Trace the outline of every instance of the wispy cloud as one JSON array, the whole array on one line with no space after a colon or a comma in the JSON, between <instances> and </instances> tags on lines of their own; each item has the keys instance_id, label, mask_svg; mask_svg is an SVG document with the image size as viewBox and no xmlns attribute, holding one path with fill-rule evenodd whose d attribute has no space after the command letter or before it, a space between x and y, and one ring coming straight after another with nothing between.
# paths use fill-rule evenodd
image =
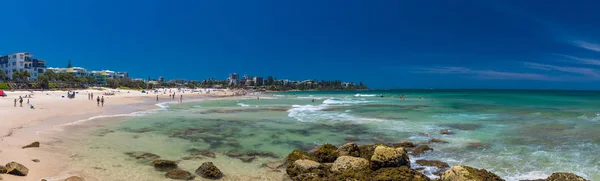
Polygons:
<instances>
[{"instance_id":1,"label":"wispy cloud","mask_svg":"<svg viewBox=\"0 0 600 181\"><path fill-rule=\"evenodd\" d=\"M576 40L571 42L572 44L581 48L587 49L593 51L600 52L600 44L593 43L585 41L580 40Z\"/></svg>"},{"instance_id":2,"label":"wispy cloud","mask_svg":"<svg viewBox=\"0 0 600 181\"><path fill-rule=\"evenodd\" d=\"M575 67L563 66L544 64L529 62L524 62L525 66L529 68L542 70L549 71L556 71L574 74L579 74L585 76L589 78L600 78L600 71L594 69L588 68Z\"/></svg>"},{"instance_id":3,"label":"wispy cloud","mask_svg":"<svg viewBox=\"0 0 600 181\"><path fill-rule=\"evenodd\" d=\"M548 81L557 80L542 74L528 73L511 72L490 70L477 70L464 67L438 67L434 68L416 68L412 73L418 73L441 74L448 74L471 75L479 78L492 79L505 79L526 80L541 80Z\"/></svg>"},{"instance_id":4,"label":"wispy cloud","mask_svg":"<svg viewBox=\"0 0 600 181\"><path fill-rule=\"evenodd\" d=\"M556 55L566 58L577 61L576 63L592 65L599 65L600 67L600 60L598 59L584 58L567 55L561 54L553 54Z\"/></svg>"}]
</instances>

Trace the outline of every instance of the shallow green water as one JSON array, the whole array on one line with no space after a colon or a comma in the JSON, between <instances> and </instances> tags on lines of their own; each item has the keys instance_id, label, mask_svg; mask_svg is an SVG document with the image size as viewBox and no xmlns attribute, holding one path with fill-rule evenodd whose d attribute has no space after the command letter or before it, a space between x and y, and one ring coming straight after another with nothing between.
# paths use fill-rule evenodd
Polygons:
<instances>
[{"instance_id":1,"label":"shallow green water","mask_svg":"<svg viewBox=\"0 0 600 181\"><path fill-rule=\"evenodd\" d=\"M451 142L447 144L432 144L434 151L417 158L442 160L451 164L464 164L489 170L508 180L544 178L554 172L572 172L592 180L600 180L600 158L596 155L600 147L600 92L560 91L446 90L403 90L399 91L302 92L293 92L251 96L241 100L206 101L169 105L167 109L137 117L133 117L128 121L107 128L116 132L90 137L87 161L107 165L129 159L122 153L128 151L148 151L170 159L179 159L190 154L186 150L192 148L207 149L217 153L217 159L204 159L218 163L233 180L245 177L260 180L280 180L283 173L272 173L268 169L260 168L260 164L278 159L270 158L260 158L249 164L221 155L229 151L259 151L276 153L283 158L292 150L299 148L308 150L323 143L344 144L348 138L356 138L360 144L381 143L394 143L404 141L425 142L432 138L438 138ZM146 166L130 166L149 174L137 180L151 180L162 176ZM191 172L204 161L182 161ZM450 129L454 135L440 135L439 130ZM112 155L112 159L100 159L99 154ZM404 101L397 97L403 94L407 97ZM428 168L426 173L436 170ZM135 165L134 161L125 162Z\"/></svg>"}]
</instances>

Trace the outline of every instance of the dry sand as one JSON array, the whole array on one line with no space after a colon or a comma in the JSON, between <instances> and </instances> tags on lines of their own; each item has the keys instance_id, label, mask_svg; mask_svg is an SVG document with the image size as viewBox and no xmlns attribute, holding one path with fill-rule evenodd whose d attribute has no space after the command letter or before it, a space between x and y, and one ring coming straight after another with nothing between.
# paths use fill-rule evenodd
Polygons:
<instances>
[{"instance_id":1,"label":"dry sand","mask_svg":"<svg viewBox=\"0 0 600 181\"><path fill-rule=\"evenodd\" d=\"M13 161L20 163L29 168L29 174L23 177L3 174L4 180L19 181L39 181L45 178L50 180L63 179L68 175L77 174L68 172L70 155L56 152L52 145L61 140L52 139L50 134L61 134L56 130L75 121L82 120L95 116L121 114L156 108L156 96L159 95L160 102L170 102L168 91L156 94L153 92L147 93L131 90L116 90L112 89L98 90L86 89L88 90L77 90L78 93L74 99L66 99L67 91L36 91L32 92L26 91L6 91L7 97L0 97L0 165ZM184 101L202 96L207 96L206 91L202 93L188 91L184 93L176 93L175 101L179 100L180 95L184 95ZM96 100L88 100L88 93L93 93L95 97L100 96L108 92L116 93L114 95L104 96L105 102L104 108L96 105ZM213 91L209 96L230 96L234 93L230 91ZM20 96L29 96L33 97L24 99L22 108L17 100L16 108L12 102ZM23 149L22 147L35 141L40 141L40 148L31 148ZM28 99L35 109L30 109L27 103ZM39 159L41 162L33 162L32 159Z\"/></svg>"}]
</instances>

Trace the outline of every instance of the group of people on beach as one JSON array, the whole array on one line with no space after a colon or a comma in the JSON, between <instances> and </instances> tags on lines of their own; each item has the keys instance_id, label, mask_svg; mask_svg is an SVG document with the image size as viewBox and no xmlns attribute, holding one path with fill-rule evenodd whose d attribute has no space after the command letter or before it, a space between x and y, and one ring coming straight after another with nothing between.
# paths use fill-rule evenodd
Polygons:
<instances>
[{"instance_id":1,"label":"group of people on beach","mask_svg":"<svg viewBox=\"0 0 600 181\"><path fill-rule=\"evenodd\" d=\"M17 102L19 102L19 107L23 107L23 104L24 98L21 96L18 97L20 98L14 99L14 107L17 107ZM35 109L33 105L31 104L30 103L29 97L27 100L27 105L31 106L30 107L30 109ZM26 95L25 97L27 97Z\"/></svg>"},{"instance_id":2,"label":"group of people on beach","mask_svg":"<svg viewBox=\"0 0 600 181\"><path fill-rule=\"evenodd\" d=\"M103 107L104 103L104 96L98 96L96 99L97 102L97 106L100 107L100 106ZM88 100L94 100L94 96L93 93L88 93Z\"/></svg>"}]
</instances>

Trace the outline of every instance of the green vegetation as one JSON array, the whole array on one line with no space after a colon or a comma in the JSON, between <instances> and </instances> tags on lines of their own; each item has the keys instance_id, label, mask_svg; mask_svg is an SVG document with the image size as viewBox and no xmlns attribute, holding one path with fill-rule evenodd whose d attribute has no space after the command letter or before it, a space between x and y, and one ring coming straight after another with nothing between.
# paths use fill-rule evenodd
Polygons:
<instances>
[{"instance_id":1,"label":"green vegetation","mask_svg":"<svg viewBox=\"0 0 600 181\"><path fill-rule=\"evenodd\" d=\"M0 83L0 90L5 90L10 88L8 84L9 83Z\"/></svg>"}]
</instances>

